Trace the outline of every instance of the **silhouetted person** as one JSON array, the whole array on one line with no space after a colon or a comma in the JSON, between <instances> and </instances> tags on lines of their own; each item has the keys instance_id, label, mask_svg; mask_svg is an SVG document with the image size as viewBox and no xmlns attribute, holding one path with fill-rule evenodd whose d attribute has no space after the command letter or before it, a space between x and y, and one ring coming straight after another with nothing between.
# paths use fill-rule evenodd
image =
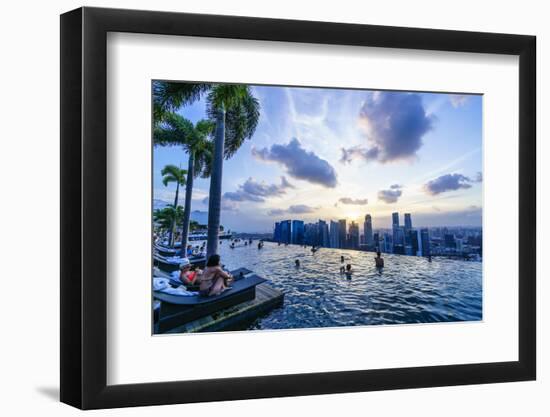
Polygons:
<instances>
[{"instance_id":1,"label":"silhouetted person","mask_svg":"<svg viewBox=\"0 0 550 417\"><path fill-rule=\"evenodd\" d=\"M379 251L377 251L377 255L375 258L375 264L377 268L381 268L384 267L384 260L381 256L381 252Z\"/></svg>"},{"instance_id":2,"label":"silhouetted person","mask_svg":"<svg viewBox=\"0 0 550 417\"><path fill-rule=\"evenodd\" d=\"M298 268L300 267L300 262L297 258L295 261L295 267Z\"/></svg>"}]
</instances>

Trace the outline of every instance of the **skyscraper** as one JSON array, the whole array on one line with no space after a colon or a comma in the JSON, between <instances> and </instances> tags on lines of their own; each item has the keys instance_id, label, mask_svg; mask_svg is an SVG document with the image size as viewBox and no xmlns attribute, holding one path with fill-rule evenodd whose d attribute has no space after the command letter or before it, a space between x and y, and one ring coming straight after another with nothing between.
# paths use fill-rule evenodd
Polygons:
<instances>
[{"instance_id":1,"label":"skyscraper","mask_svg":"<svg viewBox=\"0 0 550 417\"><path fill-rule=\"evenodd\" d=\"M329 236L329 230L326 221L320 220L318 222L318 233L319 233L317 246L318 245L324 247L330 247Z\"/></svg>"},{"instance_id":2,"label":"skyscraper","mask_svg":"<svg viewBox=\"0 0 550 417\"><path fill-rule=\"evenodd\" d=\"M359 247L359 225L353 221L352 222L349 229L350 241L350 245L348 246L352 249L358 249Z\"/></svg>"},{"instance_id":3,"label":"skyscraper","mask_svg":"<svg viewBox=\"0 0 550 417\"><path fill-rule=\"evenodd\" d=\"M281 242L281 224L280 222L276 222L274 228L273 240L276 242Z\"/></svg>"},{"instance_id":4,"label":"skyscraper","mask_svg":"<svg viewBox=\"0 0 550 417\"><path fill-rule=\"evenodd\" d=\"M340 248L339 223L331 220L330 223L330 229L329 233L330 247L333 248Z\"/></svg>"},{"instance_id":5,"label":"skyscraper","mask_svg":"<svg viewBox=\"0 0 550 417\"><path fill-rule=\"evenodd\" d=\"M283 220L285 221L281 221L281 243L291 243L291 220Z\"/></svg>"},{"instance_id":6,"label":"skyscraper","mask_svg":"<svg viewBox=\"0 0 550 417\"><path fill-rule=\"evenodd\" d=\"M392 227L393 241L394 245L398 243L398 239L399 221L399 216L398 212L394 212L393 214L392 212Z\"/></svg>"},{"instance_id":7,"label":"skyscraper","mask_svg":"<svg viewBox=\"0 0 550 417\"><path fill-rule=\"evenodd\" d=\"M311 245L317 245L318 243L318 225L314 223L309 223L304 225L304 244Z\"/></svg>"},{"instance_id":8,"label":"skyscraper","mask_svg":"<svg viewBox=\"0 0 550 417\"><path fill-rule=\"evenodd\" d=\"M346 221L345 219L341 219L340 221L339 219L339 247L342 248L346 248L347 246L347 232Z\"/></svg>"},{"instance_id":9,"label":"skyscraper","mask_svg":"<svg viewBox=\"0 0 550 417\"><path fill-rule=\"evenodd\" d=\"M405 213L404 216L404 226L406 231L410 231L412 229L412 225L411 214L409 213Z\"/></svg>"},{"instance_id":10,"label":"skyscraper","mask_svg":"<svg viewBox=\"0 0 550 417\"><path fill-rule=\"evenodd\" d=\"M365 243L369 249L373 247L373 236L372 223L372 219L370 213L365 216L364 229Z\"/></svg>"},{"instance_id":11,"label":"skyscraper","mask_svg":"<svg viewBox=\"0 0 550 417\"><path fill-rule=\"evenodd\" d=\"M430 245L429 230L427 229L421 229L420 234L422 256L430 256L431 254L430 249Z\"/></svg>"},{"instance_id":12,"label":"skyscraper","mask_svg":"<svg viewBox=\"0 0 550 417\"><path fill-rule=\"evenodd\" d=\"M304 243L304 222L300 220L293 220L292 223L291 242L292 244L303 245Z\"/></svg>"}]
</instances>

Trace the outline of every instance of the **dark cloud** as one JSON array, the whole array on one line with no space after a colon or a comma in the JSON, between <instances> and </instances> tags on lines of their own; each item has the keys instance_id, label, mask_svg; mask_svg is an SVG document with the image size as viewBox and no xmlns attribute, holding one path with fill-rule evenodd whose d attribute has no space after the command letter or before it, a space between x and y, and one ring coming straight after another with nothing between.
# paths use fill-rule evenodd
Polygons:
<instances>
[{"instance_id":1,"label":"dark cloud","mask_svg":"<svg viewBox=\"0 0 550 417\"><path fill-rule=\"evenodd\" d=\"M370 146L357 146L342 150L341 162L348 163L355 159L362 159L366 161L378 161L382 163L413 158L422 145L422 138L433 126L433 117L426 114L420 95L397 92L379 92L369 97L362 107L359 117L361 123L365 128L368 142Z\"/></svg>"},{"instance_id":2,"label":"dark cloud","mask_svg":"<svg viewBox=\"0 0 550 417\"><path fill-rule=\"evenodd\" d=\"M318 157L315 153L305 150L297 139L293 138L289 143L284 145L274 144L270 148L256 149L252 148L252 155L261 160L267 161L276 162L284 166L287 172L291 177L327 187L334 188L337 184L337 177L334 168L325 160Z\"/></svg>"},{"instance_id":3,"label":"dark cloud","mask_svg":"<svg viewBox=\"0 0 550 417\"><path fill-rule=\"evenodd\" d=\"M368 204L368 199L355 199L348 197L343 197L338 200L340 203L348 205L364 205Z\"/></svg>"},{"instance_id":4,"label":"dark cloud","mask_svg":"<svg viewBox=\"0 0 550 417\"><path fill-rule=\"evenodd\" d=\"M460 174L446 174L428 182L424 185L424 189L428 194L433 195L437 195L449 191L453 191L461 189L467 189L472 187L471 183L473 182L470 178Z\"/></svg>"},{"instance_id":5,"label":"dark cloud","mask_svg":"<svg viewBox=\"0 0 550 417\"><path fill-rule=\"evenodd\" d=\"M376 160L379 154L379 148L375 147L368 149L364 148L360 146L357 146L346 149L341 147L342 155L339 162L345 163L349 163L356 159L363 159L367 161Z\"/></svg>"},{"instance_id":6,"label":"dark cloud","mask_svg":"<svg viewBox=\"0 0 550 417\"><path fill-rule=\"evenodd\" d=\"M384 190L380 190L378 193L378 200L382 201L388 204L396 203L401 196L402 194L401 186L397 184L392 184L389 189Z\"/></svg>"},{"instance_id":7,"label":"dark cloud","mask_svg":"<svg viewBox=\"0 0 550 417\"><path fill-rule=\"evenodd\" d=\"M264 202L266 198L280 196L286 193L286 189L295 188L283 175L280 185L274 184L268 184L264 182L258 182L251 178L248 178L246 182L238 186L237 191L224 193L223 198L233 201L240 202L245 201L260 202Z\"/></svg>"},{"instance_id":8,"label":"dark cloud","mask_svg":"<svg viewBox=\"0 0 550 417\"><path fill-rule=\"evenodd\" d=\"M316 212L317 208L301 204L297 205L292 205L287 209L273 209L268 212L269 215L274 216L280 216L286 214L306 214Z\"/></svg>"}]
</instances>

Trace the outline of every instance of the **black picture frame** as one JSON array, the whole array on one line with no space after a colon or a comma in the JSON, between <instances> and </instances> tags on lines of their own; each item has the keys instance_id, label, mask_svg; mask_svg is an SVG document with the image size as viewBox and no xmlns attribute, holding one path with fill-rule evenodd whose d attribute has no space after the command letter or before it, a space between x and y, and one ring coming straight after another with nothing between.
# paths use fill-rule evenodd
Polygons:
<instances>
[{"instance_id":1,"label":"black picture frame","mask_svg":"<svg viewBox=\"0 0 550 417\"><path fill-rule=\"evenodd\" d=\"M536 378L536 93L536 38L531 36L288 20L83 7L61 15L61 353L61 401L79 408L87 409L291 396L532 380ZM522 261L519 272L519 361L351 371L119 385L107 386L107 287L106 283L107 233L107 179L106 41L108 32L120 32L328 44L514 55L519 56L519 257Z\"/></svg>"}]
</instances>

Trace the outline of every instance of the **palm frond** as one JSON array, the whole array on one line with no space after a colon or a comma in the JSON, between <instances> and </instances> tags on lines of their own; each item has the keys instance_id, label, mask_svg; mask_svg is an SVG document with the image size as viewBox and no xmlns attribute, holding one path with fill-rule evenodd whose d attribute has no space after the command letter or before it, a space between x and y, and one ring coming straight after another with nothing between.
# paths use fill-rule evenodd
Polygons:
<instances>
[{"instance_id":1,"label":"palm frond","mask_svg":"<svg viewBox=\"0 0 550 417\"><path fill-rule=\"evenodd\" d=\"M218 112L220 108L225 108L226 112L225 139L224 157L228 160L237 151L246 139L250 139L253 135L256 129L259 120L260 112L260 106L259 102L253 95L249 86L243 85L235 85L231 86L226 85L222 86L215 86L210 92L207 99L207 112L211 120L215 120ZM235 94L231 97L226 97L231 93ZM226 101L221 101L223 96ZM224 107L220 107L221 102Z\"/></svg>"},{"instance_id":2,"label":"palm frond","mask_svg":"<svg viewBox=\"0 0 550 417\"><path fill-rule=\"evenodd\" d=\"M211 89L212 84L198 83L188 83L164 81L154 81L152 86L153 100L153 113L155 125L163 121L166 116L169 112L173 112L177 110L181 107L192 103L200 99L201 95Z\"/></svg>"}]
</instances>

